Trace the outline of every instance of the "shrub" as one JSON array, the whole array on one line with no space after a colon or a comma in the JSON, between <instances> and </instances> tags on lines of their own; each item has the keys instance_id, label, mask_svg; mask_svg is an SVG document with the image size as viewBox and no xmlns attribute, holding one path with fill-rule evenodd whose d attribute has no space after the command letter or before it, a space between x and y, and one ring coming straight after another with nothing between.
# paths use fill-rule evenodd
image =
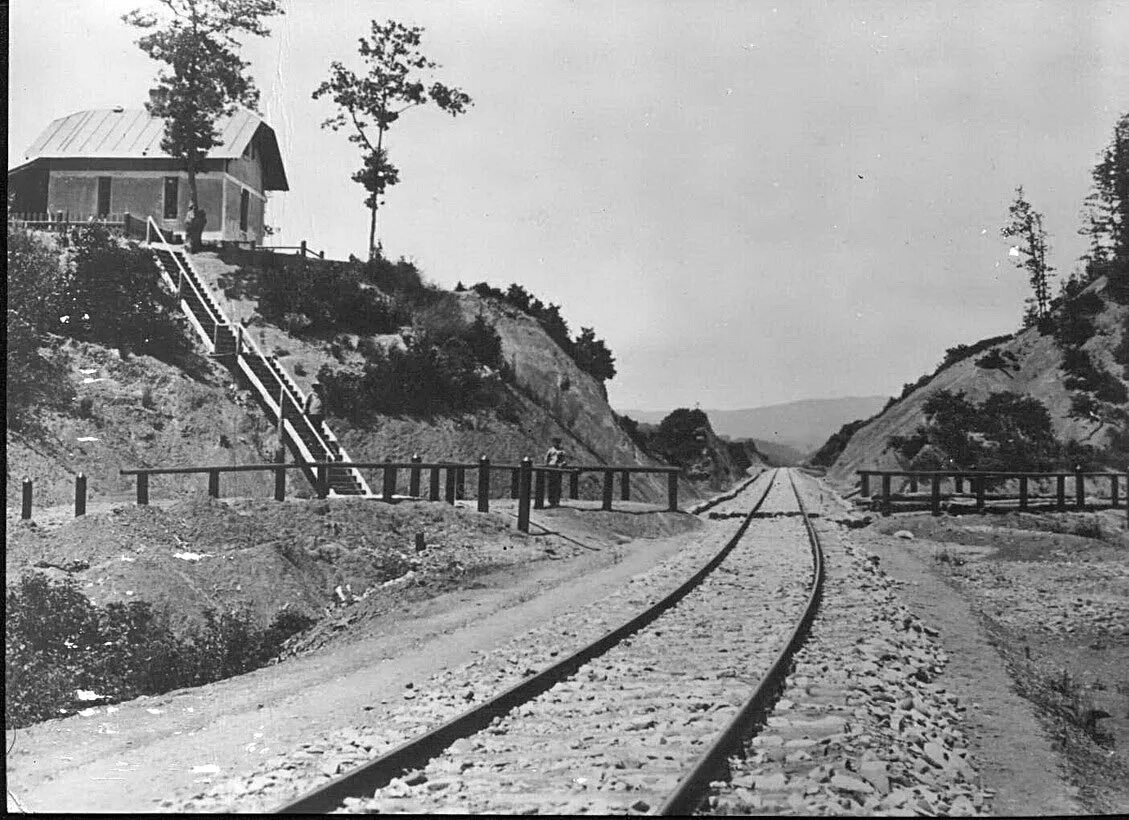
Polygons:
<instances>
[{"instance_id":1,"label":"shrub","mask_svg":"<svg viewBox=\"0 0 1129 820\"><path fill-rule=\"evenodd\" d=\"M71 579L56 583L41 575L24 575L6 594L6 727L10 729L75 711L83 705L76 701L76 689L89 689L115 702L146 694L159 694L177 688L200 685L254 669L268 661L287 638L314 623L308 616L283 610L267 628L258 627L247 612L204 613L204 625L177 635L147 602L112 603L100 608L91 603Z\"/></svg>"}]
</instances>

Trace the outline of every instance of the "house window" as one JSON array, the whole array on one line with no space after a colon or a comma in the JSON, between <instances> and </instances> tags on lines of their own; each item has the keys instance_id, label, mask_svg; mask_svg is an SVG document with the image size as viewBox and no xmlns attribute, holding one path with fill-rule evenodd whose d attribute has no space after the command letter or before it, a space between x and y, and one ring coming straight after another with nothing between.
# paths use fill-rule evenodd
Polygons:
<instances>
[{"instance_id":1,"label":"house window","mask_svg":"<svg viewBox=\"0 0 1129 820\"><path fill-rule=\"evenodd\" d=\"M164 177L164 194L163 215L164 219L176 219L178 216L178 205L179 181L178 177Z\"/></svg>"},{"instance_id":2,"label":"house window","mask_svg":"<svg viewBox=\"0 0 1129 820\"><path fill-rule=\"evenodd\" d=\"M101 218L109 215L111 206L111 177L98 177L97 184L97 216Z\"/></svg>"},{"instance_id":3,"label":"house window","mask_svg":"<svg viewBox=\"0 0 1129 820\"><path fill-rule=\"evenodd\" d=\"M243 189L241 193L240 202L240 221L239 219L240 231L248 231L249 203L250 196L248 189Z\"/></svg>"}]
</instances>

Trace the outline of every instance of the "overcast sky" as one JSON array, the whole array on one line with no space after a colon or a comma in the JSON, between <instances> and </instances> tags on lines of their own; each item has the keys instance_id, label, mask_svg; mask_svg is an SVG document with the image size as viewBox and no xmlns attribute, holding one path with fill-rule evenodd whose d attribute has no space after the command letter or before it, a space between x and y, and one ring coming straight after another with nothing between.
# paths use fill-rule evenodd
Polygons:
<instances>
[{"instance_id":1,"label":"overcast sky","mask_svg":"<svg viewBox=\"0 0 1129 820\"><path fill-rule=\"evenodd\" d=\"M1075 232L1090 170L1129 99L1129 3L1070 0L1059 2L801 2L608 0L507 2L288 0L269 40L247 44L246 54L263 95L261 111L277 131L292 190L271 197L267 218L288 245L304 239L333 256L364 255L368 234L362 191L350 178L360 158L343 134L319 130L332 105L309 97L335 58L357 68L356 42L374 17L425 26L424 51L443 64L434 77L469 91L476 105L460 119L422 108L406 114L388 135L390 158L402 171L381 218L385 251L411 257L440 285L520 282L542 299L559 303L573 330L592 325L616 355L619 374L608 386L616 408L747 407L806 398L893 393L937 364L947 347L1016 329L1027 287L999 233L1018 183L1046 216L1056 268L1069 273L1086 244ZM142 105L156 68L133 44L137 35L118 18L144 0L10 0L9 168L50 120L84 108Z\"/></svg>"}]
</instances>

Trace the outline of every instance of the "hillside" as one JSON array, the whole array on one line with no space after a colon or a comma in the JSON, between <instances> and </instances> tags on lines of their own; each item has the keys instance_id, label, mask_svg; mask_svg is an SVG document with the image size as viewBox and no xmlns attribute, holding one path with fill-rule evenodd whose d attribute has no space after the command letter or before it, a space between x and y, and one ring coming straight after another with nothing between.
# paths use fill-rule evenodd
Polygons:
<instances>
[{"instance_id":1,"label":"hillside","mask_svg":"<svg viewBox=\"0 0 1129 820\"><path fill-rule=\"evenodd\" d=\"M1080 391L1068 389L1069 374L1064 371L1067 352L1053 334L1043 332L1037 327L1028 327L1013 336L953 350L947 360L932 376L923 376L904 396L856 429L831 465L827 477L844 484L854 484L856 469L905 469L909 462L888 444L891 436L912 436L925 421L924 405L940 392L961 393L971 402L980 403L990 396L1009 392L1036 399L1047 409L1054 435L1061 443L1074 442L1101 448L1109 446L1117 426L1071 415L1071 404ZM1092 333L1077 347L1095 364L1109 372L1123 386L1129 383L1129 372L1124 359L1129 330L1129 308L1103 295L1107 279L1100 277L1083 290L1077 298L1093 304ZM1053 318L1061 328L1067 317L1061 304ZM999 367L984 367L991 363L1003 364Z\"/></svg>"},{"instance_id":2,"label":"hillside","mask_svg":"<svg viewBox=\"0 0 1129 820\"><path fill-rule=\"evenodd\" d=\"M706 411L719 435L727 436L734 439L752 439L782 445L801 454L810 453L821 445L837 428L851 420L872 415L886 403L888 397L870 396L804 400L752 408ZM625 414L641 422L656 423L666 414L658 411L628 410ZM789 453L780 453L787 458Z\"/></svg>"}]
</instances>

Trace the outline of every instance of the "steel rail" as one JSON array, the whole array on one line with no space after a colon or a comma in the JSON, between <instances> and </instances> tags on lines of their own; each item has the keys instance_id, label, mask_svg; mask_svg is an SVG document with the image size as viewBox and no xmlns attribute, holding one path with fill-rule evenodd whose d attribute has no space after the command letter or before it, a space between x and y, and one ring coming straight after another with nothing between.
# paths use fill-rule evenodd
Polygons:
<instances>
[{"instance_id":1,"label":"steel rail","mask_svg":"<svg viewBox=\"0 0 1129 820\"><path fill-rule=\"evenodd\" d=\"M716 739L657 811L659 815L691 815L706 797L711 781L728 772L728 757L739 749L742 741L760 728L768 711L778 697L795 655L806 639L822 598L824 567L822 549L817 532L811 521L793 477L789 471L789 478L808 536L813 558L813 583L805 609L787 644L781 651L752 694L728 726Z\"/></svg>"},{"instance_id":2,"label":"steel rail","mask_svg":"<svg viewBox=\"0 0 1129 820\"><path fill-rule=\"evenodd\" d=\"M770 477L764 490L735 533L713 557L675 590L625 623L560 661L506 690L495 697L373 760L366 763L276 809L275 814L316 814L327 813L340 806L345 798L371 794L405 772L421 767L456 741L486 729L494 719L531 700L574 674L582 666L648 625L690 593L729 555L741 540L769 493L776 479L775 471Z\"/></svg>"}]
</instances>

